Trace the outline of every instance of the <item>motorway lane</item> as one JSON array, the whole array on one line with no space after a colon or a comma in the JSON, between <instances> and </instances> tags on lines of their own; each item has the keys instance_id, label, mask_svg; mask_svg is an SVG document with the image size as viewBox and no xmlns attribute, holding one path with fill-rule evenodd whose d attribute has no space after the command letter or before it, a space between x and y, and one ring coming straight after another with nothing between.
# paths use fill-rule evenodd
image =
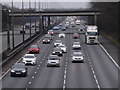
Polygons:
<instances>
[{"instance_id":1,"label":"motorway lane","mask_svg":"<svg viewBox=\"0 0 120 90\"><path fill-rule=\"evenodd\" d=\"M85 52L83 50L79 50L82 51L85 56L84 61L84 63L72 63L72 59L71 56L75 50L72 50L72 45L74 41L80 41L78 40L72 39L72 34L69 35L69 41L68 39L69 43L69 49L68 49L69 51L67 55L68 57L67 72L66 87L67 88L97 88L97 85L93 77L93 75L90 69L89 64L87 60ZM74 32L77 32L76 28L74 28Z\"/></svg>"},{"instance_id":2,"label":"motorway lane","mask_svg":"<svg viewBox=\"0 0 120 90\"><path fill-rule=\"evenodd\" d=\"M50 48L49 48L49 44L47 45L48 44L45 45L41 43L43 42L38 43L38 45L39 45L41 49L41 53L40 54L36 54L37 58L37 65L35 66L27 66L28 68L28 75L25 79L23 76L23 80L21 76L20 78L18 77L10 77L10 71L2 80L2 84L3 88L26 88L27 84L34 74L37 74L35 72L37 68L37 66L38 68L40 64L43 64L41 63L45 56L46 52L44 51L48 51L49 53L49 49L52 49ZM55 34L55 36L54 39L56 36ZM20 82L15 82L18 81Z\"/></svg>"},{"instance_id":3,"label":"motorway lane","mask_svg":"<svg viewBox=\"0 0 120 90\"><path fill-rule=\"evenodd\" d=\"M62 88L63 86L63 78L64 72L65 62L66 54L65 54L61 57L59 58L61 58L60 61L60 67L49 67L45 66L47 65L47 61L48 55L45 59L44 65L43 63L42 66L41 71L39 71L40 73L41 74L37 75L36 79L34 79L32 84L28 86L30 87L28 88ZM66 46L68 39L67 35L66 37L61 39L62 41ZM49 54L51 54L54 47L53 48L52 46L51 51ZM57 34L57 38L55 39L59 39L61 38L58 38L58 34Z\"/></svg>"},{"instance_id":4,"label":"motorway lane","mask_svg":"<svg viewBox=\"0 0 120 90\"><path fill-rule=\"evenodd\" d=\"M84 46L85 49L90 59L90 61L91 61L94 68L94 70L96 74L99 84L101 88L118 88L118 70L119 70L116 66L108 56L103 50L100 46L99 44L95 45L86 45L84 42L84 35L81 35L81 42L83 42Z\"/></svg>"}]
</instances>

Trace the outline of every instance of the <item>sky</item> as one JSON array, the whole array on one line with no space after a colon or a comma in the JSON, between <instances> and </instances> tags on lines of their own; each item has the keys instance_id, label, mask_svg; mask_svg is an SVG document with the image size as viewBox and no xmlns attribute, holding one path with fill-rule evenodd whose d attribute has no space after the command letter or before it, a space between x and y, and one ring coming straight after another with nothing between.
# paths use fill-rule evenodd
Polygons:
<instances>
[{"instance_id":1,"label":"sky","mask_svg":"<svg viewBox=\"0 0 120 90\"><path fill-rule=\"evenodd\" d=\"M20 8L22 7L22 1L26 2L24 4L25 8L29 8L29 1L31 2L31 7L34 8L35 6L35 2L34 4L35 1L37 2L41 1L39 2L44 2L45 3L40 3L41 6L41 8L45 8L46 5L48 8L90 8L91 6L90 2L116 2L120 1L120 0L61 0L63 1L60 0L13 0L14 4L15 7ZM12 0L0 0L2 3L2 4L6 4L10 6L11 6L11 4ZM37 7L38 9L38 5L39 3L37 3Z\"/></svg>"}]
</instances>

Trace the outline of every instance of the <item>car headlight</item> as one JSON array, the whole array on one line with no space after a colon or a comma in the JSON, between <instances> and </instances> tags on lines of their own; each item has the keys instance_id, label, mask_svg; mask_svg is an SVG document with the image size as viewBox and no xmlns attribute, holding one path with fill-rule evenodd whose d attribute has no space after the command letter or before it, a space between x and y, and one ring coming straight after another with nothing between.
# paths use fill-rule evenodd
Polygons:
<instances>
[{"instance_id":1,"label":"car headlight","mask_svg":"<svg viewBox=\"0 0 120 90\"><path fill-rule=\"evenodd\" d=\"M44 39L43 41L45 41Z\"/></svg>"},{"instance_id":2,"label":"car headlight","mask_svg":"<svg viewBox=\"0 0 120 90\"><path fill-rule=\"evenodd\" d=\"M50 41L49 39L48 41Z\"/></svg>"},{"instance_id":3,"label":"car headlight","mask_svg":"<svg viewBox=\"0 0 120 90\"><path fill-rule=\"evenodd\" d=\"M55 53L54 51L53 53Z\"/></svg>"},{"instance_id":4,"label":"car headlight","mask_svg":"<svg viewBox=\"0 0 120 90\"><path fill-rule=\"evenodd\" d=\"M60 54L62 53L61 51Z\"/></svg>"},{"instance_id":5,"label":"car headlight","mask_svg":"<svg viewBox=\"0 0 120 90\"><path fill-rule=\"evenodd\" d=\"M13 70L11 70L11 72L16 72Z\"/></svg>"},{"instance_id":6,"label":"car headlight","mask_svg":"<svg viewBox=\"0 0 120 90\"><path fill-rule=\"evenodd\" d=\"M25 70L21 71L24 73L27 71Z\"/></svg>"}]
</instances>

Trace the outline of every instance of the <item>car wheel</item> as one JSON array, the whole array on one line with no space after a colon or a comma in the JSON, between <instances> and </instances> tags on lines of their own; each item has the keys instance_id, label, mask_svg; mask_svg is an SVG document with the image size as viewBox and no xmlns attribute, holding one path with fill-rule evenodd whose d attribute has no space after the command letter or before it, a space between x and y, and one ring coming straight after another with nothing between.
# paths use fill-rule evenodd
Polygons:
<instances>
[{"instance_id":1,"label":"car wheel","mask_svg":"<svg viewBox=\"0 0 120 90\"><path fill-rule=\"evenodd\" d=\"M74 63L74 61L71 62Z\"/></svg>"}]
</instances>

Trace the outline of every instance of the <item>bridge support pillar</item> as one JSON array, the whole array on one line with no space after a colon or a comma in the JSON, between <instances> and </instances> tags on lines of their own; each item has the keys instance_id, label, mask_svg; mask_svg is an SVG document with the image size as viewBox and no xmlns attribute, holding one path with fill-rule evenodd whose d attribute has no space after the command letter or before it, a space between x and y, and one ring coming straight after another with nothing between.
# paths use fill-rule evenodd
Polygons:
<instances>
[{"instance_id":1,"label":"bridge support pillar","mask_svg":"<svg viewBox=\"0 0 120 90\"><path fill-rule=\"evenodd\" d=\"M94 19L94 25L97 25L97 14L95 12Z\"/></svg>"},{"instance_id":2,"label":"bridge support pillar","mask_svg":"<svg viewBox=\"0 0 120 90\"><path fill-rule=\"evenodd\" d=\"M39 25L40 29L40 33L44 33L44 24L43 26L44 22L44 19L42 15L40 15L40 25L39 23L40 27Z\"/></svg>"},{"instance_id":3,"label":"bridge support pillar","mask_svg":"<svg viewBox=\"0 0 120 90\"><path fill-rule=\"evenodd\" d=\"M50 28L50 16L48 16L48 28Z\"/></svg>"}]
</instances>

